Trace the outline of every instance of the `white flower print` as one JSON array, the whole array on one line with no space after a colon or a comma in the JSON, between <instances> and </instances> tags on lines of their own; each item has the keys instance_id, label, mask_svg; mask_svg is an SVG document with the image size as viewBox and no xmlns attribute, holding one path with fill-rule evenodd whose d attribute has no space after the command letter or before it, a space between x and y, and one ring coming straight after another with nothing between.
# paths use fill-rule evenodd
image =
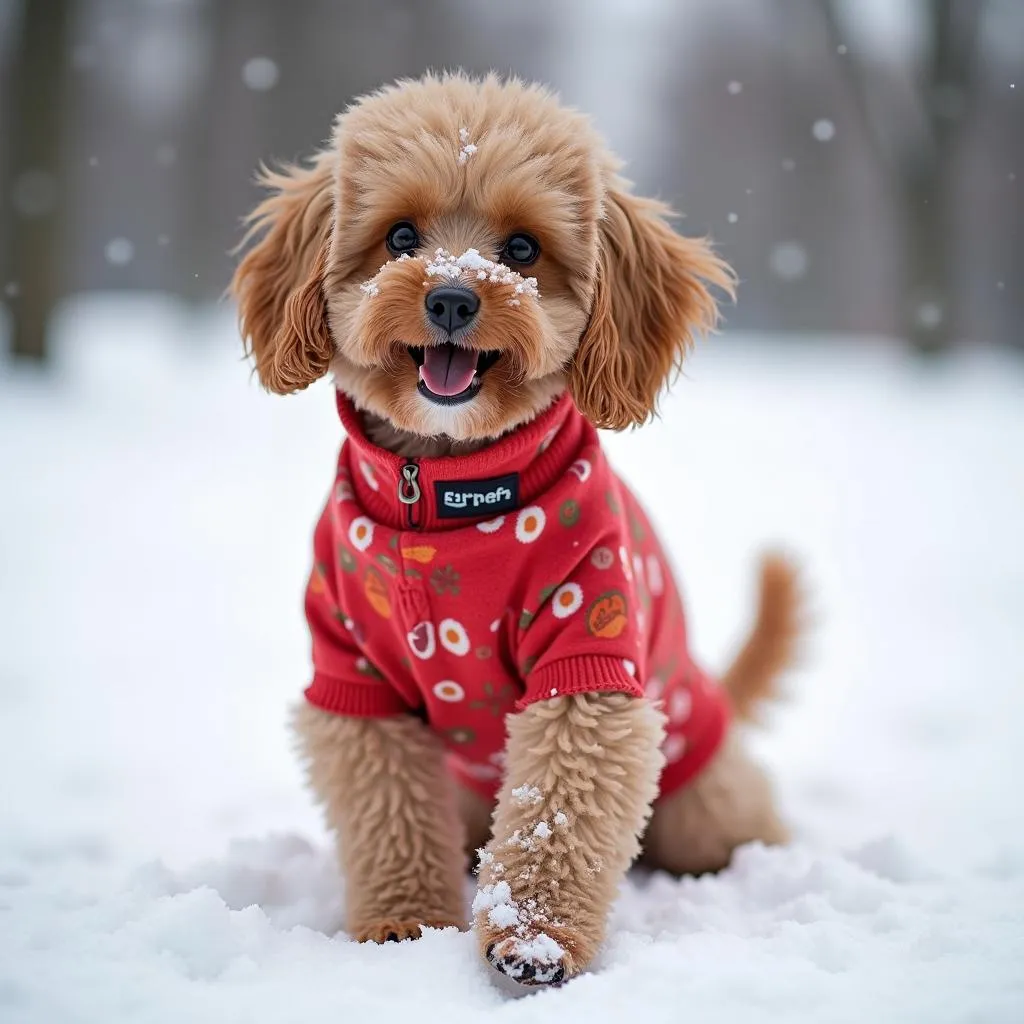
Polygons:
<instances>
[{"instance_id":1,"label":"white flower print","mask_svg":"<svg viewBox=\"0 0 1024 1024\"><path fill-rule=\"evenodd\" d=\"M350 524L348 534L350 543L360 551L365 551L372 542L374 530L374 522L366 516L356 516Z\"/></svg>"},{"instance_id":2,"label":"white flower print","mask_svg":"<svg viewBox=\"0 0 1024 1024\"><path fill-rule=\"evenodd\" d=\"M661 700L665 687L665 681L658 676L652 676L647 682L644 688L645 695L652 703L656 703Z\"/></svg>"},{"instance_id":3,"label":"white flower print","mask_svg":"<svg viewBox=\"0 0 1024 1024\"><path fill-rule=\"evenodd\" d=\"M519 512L516 519L515 536L518 541L525 544L534 542L543 532L546 522L546 517L542 508L538 506L528 506Z\"/></svg>"},{"instance_id":4,"label":"white flower print","mask_svg":"<svg viewBox=\"0 0 1024 1024\"><path fill-rule=\"evenodd\" d=\"M690 692L684 689L680 689L672 693L668 701L667 713L671 721L675 723L683 723L690 717L692 706L692 698Z\"/></svg>"},{"instance_id":5,"label":"white flower print","mask_svg":"<svg viewBox=\"0 0 1024 1024\"><path fill-rule=\"evenodd\" d=\"M478 530L486 534L492 534L498 531L505 521L504 515L499 517L476 524Z\"/></svg>"},{"instance_id":6,"label":"white flower print","mask_svg":"<svg viewBox=\"0 0 1024 1024\"><path fill-rule=\"evenodd\" d=\"M433 688L433 692L436 697L441 700L448 703L457 703L463 701L465 697L465 692L463 687L459 683L449 680L438 682Z\"/></svg>"},{"instance_id":7,"label":"white flower print","mask_svg":"<svg viewBox=\"0 0 1024 1024\"><path fill-rule=\"evenodd\" d=\"M648 555L646 562L646 577L649 591L653 597L660 597L664 592L664 579L661 564L655 555Z\"/></svg>"},{"instance_id":8,"label":"white flower print","mask_svg":"<svg viewBox=\"0 0 1024 1024\"><path fill-rule=\"evenodd\" d=\"M633 554L633 570L637 580L642 582L644 575L644 564L642 556L638 553Z\"/></svg>"},{"instance_id":9,"label":"white flower print","mask_svg":"<svg viewBox=\"0 0 1024 1024\"><path fill-rule=\"evenodd\" d=\"M360 459L359 462L359 469L364 479L370 488L375 491L379 491L379 486L373 466L368 461Z\"/></svg>"},{"instance_id":10,"label":"white flower print","mask_svg":"<svg viewBox=\"0 0 1024 1024\"><path fill-rule=\"evenodd\" d=\"M606 570L612 567L614 563L615 557L612 551L607 547L601 546L594 549L590 559L592 565L599 570Z\"/></svg>"},{"instance_id":11,"label":"white flower print","mask_svg":"<svg viewBox=\"0 0 1024 1024\"><path fill-rule=\"evenodd\" d=\"M335 491L335 501L340 503L354 499L354 491L349 480L345 479L339 479L336 484Z\"/></svg>"},{"instance_id":12,"label":"white flower print","mask_svg":"<svg viewBox=\"0 0 1024 1024\"><path fill-rule=\"evenodd\" d=\"M556 618L563 619L568 617L578 611L583 603L583 591L577 583L569 582L559 587L552 596L551 601L552 612Z\"/></svg>"},{"instance_id":13,"label":"white flower print","mask_svg":"<svg viewBox=\"0 0 1024 1024\"><path fill-rule=\"evenodd\" d=\"M623 573L627 580L632 580L633 576L629 555L624 545L619 547L619 558Z\"/></svg>"},{"instance_id":14,"label":"white flower print","mask_svg":"<svg viewBox=\"0 0 1024 1024\"><path fill-rule=\"evenodd\" d=\"M679 761L686 752L687 742L685 736L673 733L668 735L662 745L662 750L668 763L673 763Z\"/></svg>"},{"instance_id":15,"label":"white flower print","mask_svg":"<svg viewBox=\"0 0 1024 1024\"><path fill-rule=\"evenodd\" d=\"M441 621L438 628L438 633L441 645L452 654L462 656L468 653L470 646L469 637L463 625L453 618L446 618Z\"/></svg>"}]
</instances>

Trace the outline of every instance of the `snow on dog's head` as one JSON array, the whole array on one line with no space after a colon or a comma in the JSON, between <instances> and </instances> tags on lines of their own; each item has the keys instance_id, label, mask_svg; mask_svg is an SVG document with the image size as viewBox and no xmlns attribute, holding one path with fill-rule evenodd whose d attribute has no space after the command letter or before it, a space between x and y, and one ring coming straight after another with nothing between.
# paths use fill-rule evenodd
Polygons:
<instances>
[{"instance_id":1,"label":"snow on dog's head","mask_svg":"<svg viewBox=\"0 0 1024 1024\"><path fill-rule=\"evenodd\" d=\"M731 275L702 240L683 239L668 227L664 205L632 196L615 160L583 115L563 107L544 88L490 76L482 80L449 74L398 83L358 100L337 119L332 142L306 166L263 174L273 192L250 217L251 237L262 235L239 265L234 282L244 332L265 386L276 392L298 391L329 370L357 404L416 434L491 438L534 416L568 386L581 410L600 426L623 428L651 415L660 389L695 333L713 327L717 310L707 286L731 287Z\"/></svg>"}]
</instances>

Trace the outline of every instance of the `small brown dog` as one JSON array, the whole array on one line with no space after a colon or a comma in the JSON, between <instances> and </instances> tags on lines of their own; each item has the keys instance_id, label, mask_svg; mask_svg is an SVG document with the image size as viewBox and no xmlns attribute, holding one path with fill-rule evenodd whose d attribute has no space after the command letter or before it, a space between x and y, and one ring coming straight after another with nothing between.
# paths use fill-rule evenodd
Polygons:
<instances>
[{"instance_id":1,"label":"small brown dog","mask_svg":"<svg viewBox=\"0 0 1024 1024\"><path fill-rule=\"evenodd\" d=\"M332 372L348 437L315 542L316 562L307 597L315 674L297 722L314 789L336 834L347 888L347 931L361 941L416 937L423 926L465 926L465 853L480 847L480 888L472 910L482 952L494 968L526 984L556 983L583 970L595 957L620 880L634 858L676 874L720 869L741 842L784 840L764 775L746 756L722 709L748 718L790 657L796 633L797 599L794 573L782 559L765 561L755 630L718 687L689 660L680 603L650 523L602 457L595 429L643 424L694 335L713 327L718 313L709 285L731 292L733 275L703 241L680 237L666 224L667 207L631 195L614 159L586 120L534 85L453 74L400 83L359 100L338 118L332 141L305 166L262 175L272 194L252 213L249 250L233 279L244 334L265 388L284 395Z\"/></svg>"}]
</instances>

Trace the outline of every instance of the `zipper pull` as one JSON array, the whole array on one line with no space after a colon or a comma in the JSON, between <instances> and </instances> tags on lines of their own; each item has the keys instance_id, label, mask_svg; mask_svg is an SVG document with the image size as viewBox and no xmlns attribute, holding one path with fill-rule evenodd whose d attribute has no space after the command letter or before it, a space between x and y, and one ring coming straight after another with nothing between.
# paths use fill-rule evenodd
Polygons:
<instances>
[{"instance_id":1,"label":"zipper pull","mask_svg":"<svg viewBox=\"0 0 1024 1024\"><path fill-rule=\"evenodd\" d=\"M415 460L410 459L402 468L398 489L398 497L401 503L407 507L409 526L415 526L415 507L421 499L422 493L418 482L419 472L419 467Z\"/></svg>"}]
</instances>

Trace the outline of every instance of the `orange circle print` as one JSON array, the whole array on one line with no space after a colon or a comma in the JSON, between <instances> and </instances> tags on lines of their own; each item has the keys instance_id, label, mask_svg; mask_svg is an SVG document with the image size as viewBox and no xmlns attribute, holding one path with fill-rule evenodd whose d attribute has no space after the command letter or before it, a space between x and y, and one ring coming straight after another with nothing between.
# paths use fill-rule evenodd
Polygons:
<instances>
[{"instance_id":1,"label":"orange circle print","mask_svg":"<svg viewBox=\"0 0 1024 1024\"><path fill-rule=\"evenodd\" d=\"M588 608L586 619L587 630L594 636L605 639L613 639L619 636L627 626L627 603L623 594L617 590L611 590L598 597Z\"/></svg>"},{"instance_id":2,"label":"orange circle print","mask_svg":"<svg viewBox=\"0 0 1024 1024\"><path fill-rule=\"evenodd\" d=\"M391 615L391 608L386 585L379 572L373 566L367 569L364 585L364 593L371 606L381 617L388 619Z\"/></svg>"}]
</instances>

